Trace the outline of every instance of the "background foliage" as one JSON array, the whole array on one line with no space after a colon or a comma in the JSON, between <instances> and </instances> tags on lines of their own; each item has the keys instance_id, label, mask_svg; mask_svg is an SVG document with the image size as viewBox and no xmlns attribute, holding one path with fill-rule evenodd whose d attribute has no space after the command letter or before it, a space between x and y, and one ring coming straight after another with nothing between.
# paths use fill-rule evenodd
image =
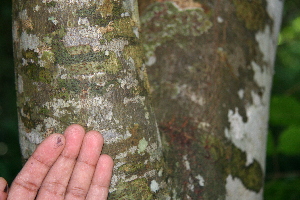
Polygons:
<instances>
[{"instance_id":1,"label":"background foliage","mask_svg":"<svg viewBox=\"0 0 300 200\"><path fill-rule=\"evenodd\" d=\"M300 196L300 1L295 1L291 0L285 2L282 26L279 41L275 67L275 72L271 102L271 110L270 117L267 154L267 173L265 187L265 199L268 200L297 200ZM0 13L0 176L5 177L10 183L21 168L21 158L18 139L16 104L13 63L11 29L11 0L6 0L1 2Z\"/></svg>"},{"instance_id":2,"label":"background foliage","mask_svg":"<svg viewBox=\"0 0 300 200\"><path fill-rule=\"evenodd\" d=\"M276 200L286 199L293 200L299 199L300 195L300 1L289 0L285 2L282 25L277 52L276 59L270 110L270 116L268 142L267 155L267 175L265 185L265 199Z\"/></svg>"}]
</instances>

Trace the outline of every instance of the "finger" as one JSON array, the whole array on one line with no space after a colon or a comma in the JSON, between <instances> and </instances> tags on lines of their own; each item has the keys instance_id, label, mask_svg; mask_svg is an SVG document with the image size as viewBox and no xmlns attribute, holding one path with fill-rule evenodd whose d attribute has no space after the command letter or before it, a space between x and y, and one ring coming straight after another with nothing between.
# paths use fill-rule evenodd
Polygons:
<instances>
[{"instance_id":1,"label":"finger","mask_svg":"<svg viewBox=\"0 0 300 200\"><path fill-rule=\"evenodd\" d=\"M65 192L70 178L78 156L80 149L85 133L84 128L79 125L75 124L70 126L66 129L64 134L66 141L65 148L48 173L41 186L37 199L45 200L49 199L53 200L54 199L58 200L60 199L64 199Z\"/></svg>"},{"instance_id":2,"label":"finger","mask_svg":"<svg viewBox=\"0 0 300 200\"><path fill-rule=\"evenodd\" d=\"M113 161L111 157L107 155L101 155L98 161L96 169L89 190L86 200L106 200L108 195L109 187L111 179L113 166Z\"/></svg>"},{"instance_id":3,"label":"finger","mask_svg":"<svg viewBox=\"0 0 300 200\"><path fill-rule=\"evenodd\" d=\"M27 200L31 200L35 199L37 192L40 187L42 182L50 168L56 160L62 151L65 145L65 139L63 135L59 134L52 134L43 141L37 148L33 154L26 163L22 170L17 176L13 182L9 194L8 199L19 200L26 198Z\"/></svg>"},{"instance_id":4,"label":"finger","mask_svg":"<svg viewBox=\"0 0 300 200\"><path fill-rule=\"evenodd\" d=\"M0 178L0 200L5 200L7 199L8 191L8 185L5 179L1 177Z\"/></svg>"},{"instance_id":5,"label":"finger","mask_svg":"<svg viewBox=\"0 0 300 200\"><path fill-rule=\"evenodd\" d=\"M77 160L73 173L68 186L65 198L67 200L69 199L74 200L85 199L87 193L94 173L102 149L103 141L103 136L96 131L89 131L85 136L83 142L78 159Z\"/></svg>"}]
</instances>

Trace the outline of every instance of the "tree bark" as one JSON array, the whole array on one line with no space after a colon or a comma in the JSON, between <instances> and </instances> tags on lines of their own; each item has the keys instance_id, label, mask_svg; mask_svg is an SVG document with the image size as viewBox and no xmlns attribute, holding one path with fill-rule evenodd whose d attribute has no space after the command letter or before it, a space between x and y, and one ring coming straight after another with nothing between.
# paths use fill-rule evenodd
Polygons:
<instances>
[{"instance_id":1,"label":"tree bark","mask_svg":"<svg viewBox=\"0 0 300 200\"><path fill-rule=\"evenodd\" d=\"M140 1L142 36L142 43L139 34L139 23L138 7L135 0L60 0L26 1L14 0L13 25L18 104L20 141L23 156L25 160L30 156L38 144L47 136L55 132L61 132L71 123L82 124L87 130L94 129L100 131L105 139L104 151L113 157L115 164L109 199L231 199L262 199L265 164L265 148L270 90L273 70L273 63L282 5L280 0L225 1L159 0L150 0ZM151 91L152 100L159 127L159 131L148 97L149 90ZM149 74L151 87L147 83L146 66ZM146 54L146 65L144 63L143 47Z\"/></svg>"},{"instance_id":2,"label":"tree bark","mask_svg":"<svg viewBox=\"0 0 300 200\"><path fill-rule=\"evenodd\" d=\"M172 189L170 199L262 199L265 167L265 154L270 92L274 60L281 15L282 1L267 0L241 1L237 0L225 1L204 1L180 0L166 1L162 0L152 1L141 1L140 12L148 72L151 88L152 100L162 137L167 176L166 180Z\"/></svg>"},{"instance_id":3,"label":"tree bark","mask_svg":"<svg viewBox=\"0 0 300 200\"><path fill-rule=\"evenodd\" d=\"M110 194L110 199L153 199L161 182L161 177L157 173L162 170L161 144L154 115L149 105L147 80L143 60L142 48L139 38L139 22L137 2L132 0L116 1L107 0L99 1L73 0L75 1L63 0L24 1L14 0L13 5L13 28L18 104L20 140L23 158L27 159L43 139L50 134L57 132L62 133L65 128L72 123L80 124L88 130L94 129L100 131L105 139L104 153L107 153L113 157L115 164L111 185Z\"/></svg>"}]
</instances>

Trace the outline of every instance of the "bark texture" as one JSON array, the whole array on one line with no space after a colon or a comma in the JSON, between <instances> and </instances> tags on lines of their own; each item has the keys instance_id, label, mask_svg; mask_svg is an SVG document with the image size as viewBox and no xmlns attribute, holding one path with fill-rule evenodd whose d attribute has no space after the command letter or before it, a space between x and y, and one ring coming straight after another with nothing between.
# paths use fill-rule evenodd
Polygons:
<instances>
[{"instance_id":1,"label":"bark texture","mask_svg":"<svg viewBox=\"0 0 300 200\"><path fill-rule=\"evenodd\" d=\"M158 189L156 185L161 185L159 173L162 167L161 156L161 145L155 119L147 97L147 80L143 63L143 53L139 37L139 22L137 2L130 0L105 0L101 1L73 0L30 0L26 1L16 0L13 3L13 29L18 102L20 140L23 157L27 159L32 153L38 144L47 136L55 132L61 133L70 123L77 123L83 125L88 130L92 129L100 131L105 139L104 152L109 154L114 158L115 166L110 192L110 199L153 199Z\"/></svg>"},{"instance_id":2,"label":"bark texture","mask_svg":"<svg viewBox=\"0 0 300 200\"><path fill-rule=\"evenodd\" d=\"M18 104L20 140L24 159L28 158L37 146L46 136L55 132L61 132L71 123L82 124L87 130L94 129L104 134L105 142L104 152L114 157L115 165L109 199L227 199L262 199L265 164L264 163L269 101L277 34L279 29L282 2L278 0L230 0L226 1L198 0L151 0L139 1L141 17L142 43L140 39L138 7L136 0L14 0L13 27ZM157 126L148 95L150 89L158 122ZM150 77L151 88L147 82L146 66ZM146 62L144 62L143 48L146 54Z\"/></svg>"},{"instance_id":3,"label":"bark texture","mask_svg":"<svg viewBox=\"0 0 300 200\"><path fill-rule=\"evenodd\" d=\"M218 1L205 0L201 1L183 0L166 1L162 0L150 1L140 1L142 6L140 7L142 30L147 59L146 61L151 88L153 104L161 133L166 161L167 183L173 188L170 199L262 199L265 165L265 152L270 91L273 71L273 63L280 21L282 2L261 0L247 1L232 0L228 1Z\"/></svg>"}]
</instances>

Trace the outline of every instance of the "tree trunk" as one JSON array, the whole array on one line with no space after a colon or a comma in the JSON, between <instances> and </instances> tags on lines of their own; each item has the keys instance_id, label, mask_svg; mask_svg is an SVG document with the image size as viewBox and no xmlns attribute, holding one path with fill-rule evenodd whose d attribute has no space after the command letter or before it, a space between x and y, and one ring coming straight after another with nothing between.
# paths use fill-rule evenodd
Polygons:
<instances>
[{"instance_id":1,"label":"tree trunk","mask_svg":"<svg viewBox=\"0 0 300 200\"><path fill-rule=\"evenodd\" d=\"M23 158L27 159L32 153L38 144L47 136L55 132L62 133L65 128L72 123L82 124L88 130L92 129L100 131L105 139L104 151L114 158L115 166L111 184L110 199L153 199L161 178L156 174L162 169L161 146L158 130L153 113L149 105L146 76L143 61L142 47L139 38L139 21L137 3L131 0L117 1L106 0L102 1L69 1L65 0L59 1L54 0L36 1L22 1L14 0L13 5L13 30L17 87L20 140Z\"/></svg>"},{"instance_id":2,"label":"tree trunk","mask_svg":"<svg viewBox=\"0 0 300 200\"><path fill-rule=\"evenodd\" d=\"M172 190L171 199L262 199L265 165L266 138L269 108L269 101L274 59L281 16L282 1L267 0L242 1L238 0L224 1L195 1L189 0L183 1L177 0L169 1L159 0L155 1L141 1L141 13L142 33L147 56L146 60L152 95L152 99L162 138L167 175L166 179Z\"/></svg>"},{"instance_id":3,"label":"tree trunk","mask_svg":"<svg viewBox=\"0 0 300 200\"><path fill-rule=\"evenodd\" d=\"M32 153L37 145L48 135L55 132L61 132L72 123L82 124L87 130L94 129L100 131L105 139L104 151L114 158L115 165L109 199L236 199L261 199L263 189L265 149L269 99L274 55L282 5L280 0L225 1L159 0L150 0L140 1L140 7L143 41L146 52L146 62L150 78L152 99L162 138L161 140L148 96L149 88L143 62L142 44L139 38L139 24L138 7L135 0L104 0L98 1L76 0L62 0L24 1L14 0L13 25L19 120L20 141L23 156L26 160Z\"/></svg>"}]
</instances>

